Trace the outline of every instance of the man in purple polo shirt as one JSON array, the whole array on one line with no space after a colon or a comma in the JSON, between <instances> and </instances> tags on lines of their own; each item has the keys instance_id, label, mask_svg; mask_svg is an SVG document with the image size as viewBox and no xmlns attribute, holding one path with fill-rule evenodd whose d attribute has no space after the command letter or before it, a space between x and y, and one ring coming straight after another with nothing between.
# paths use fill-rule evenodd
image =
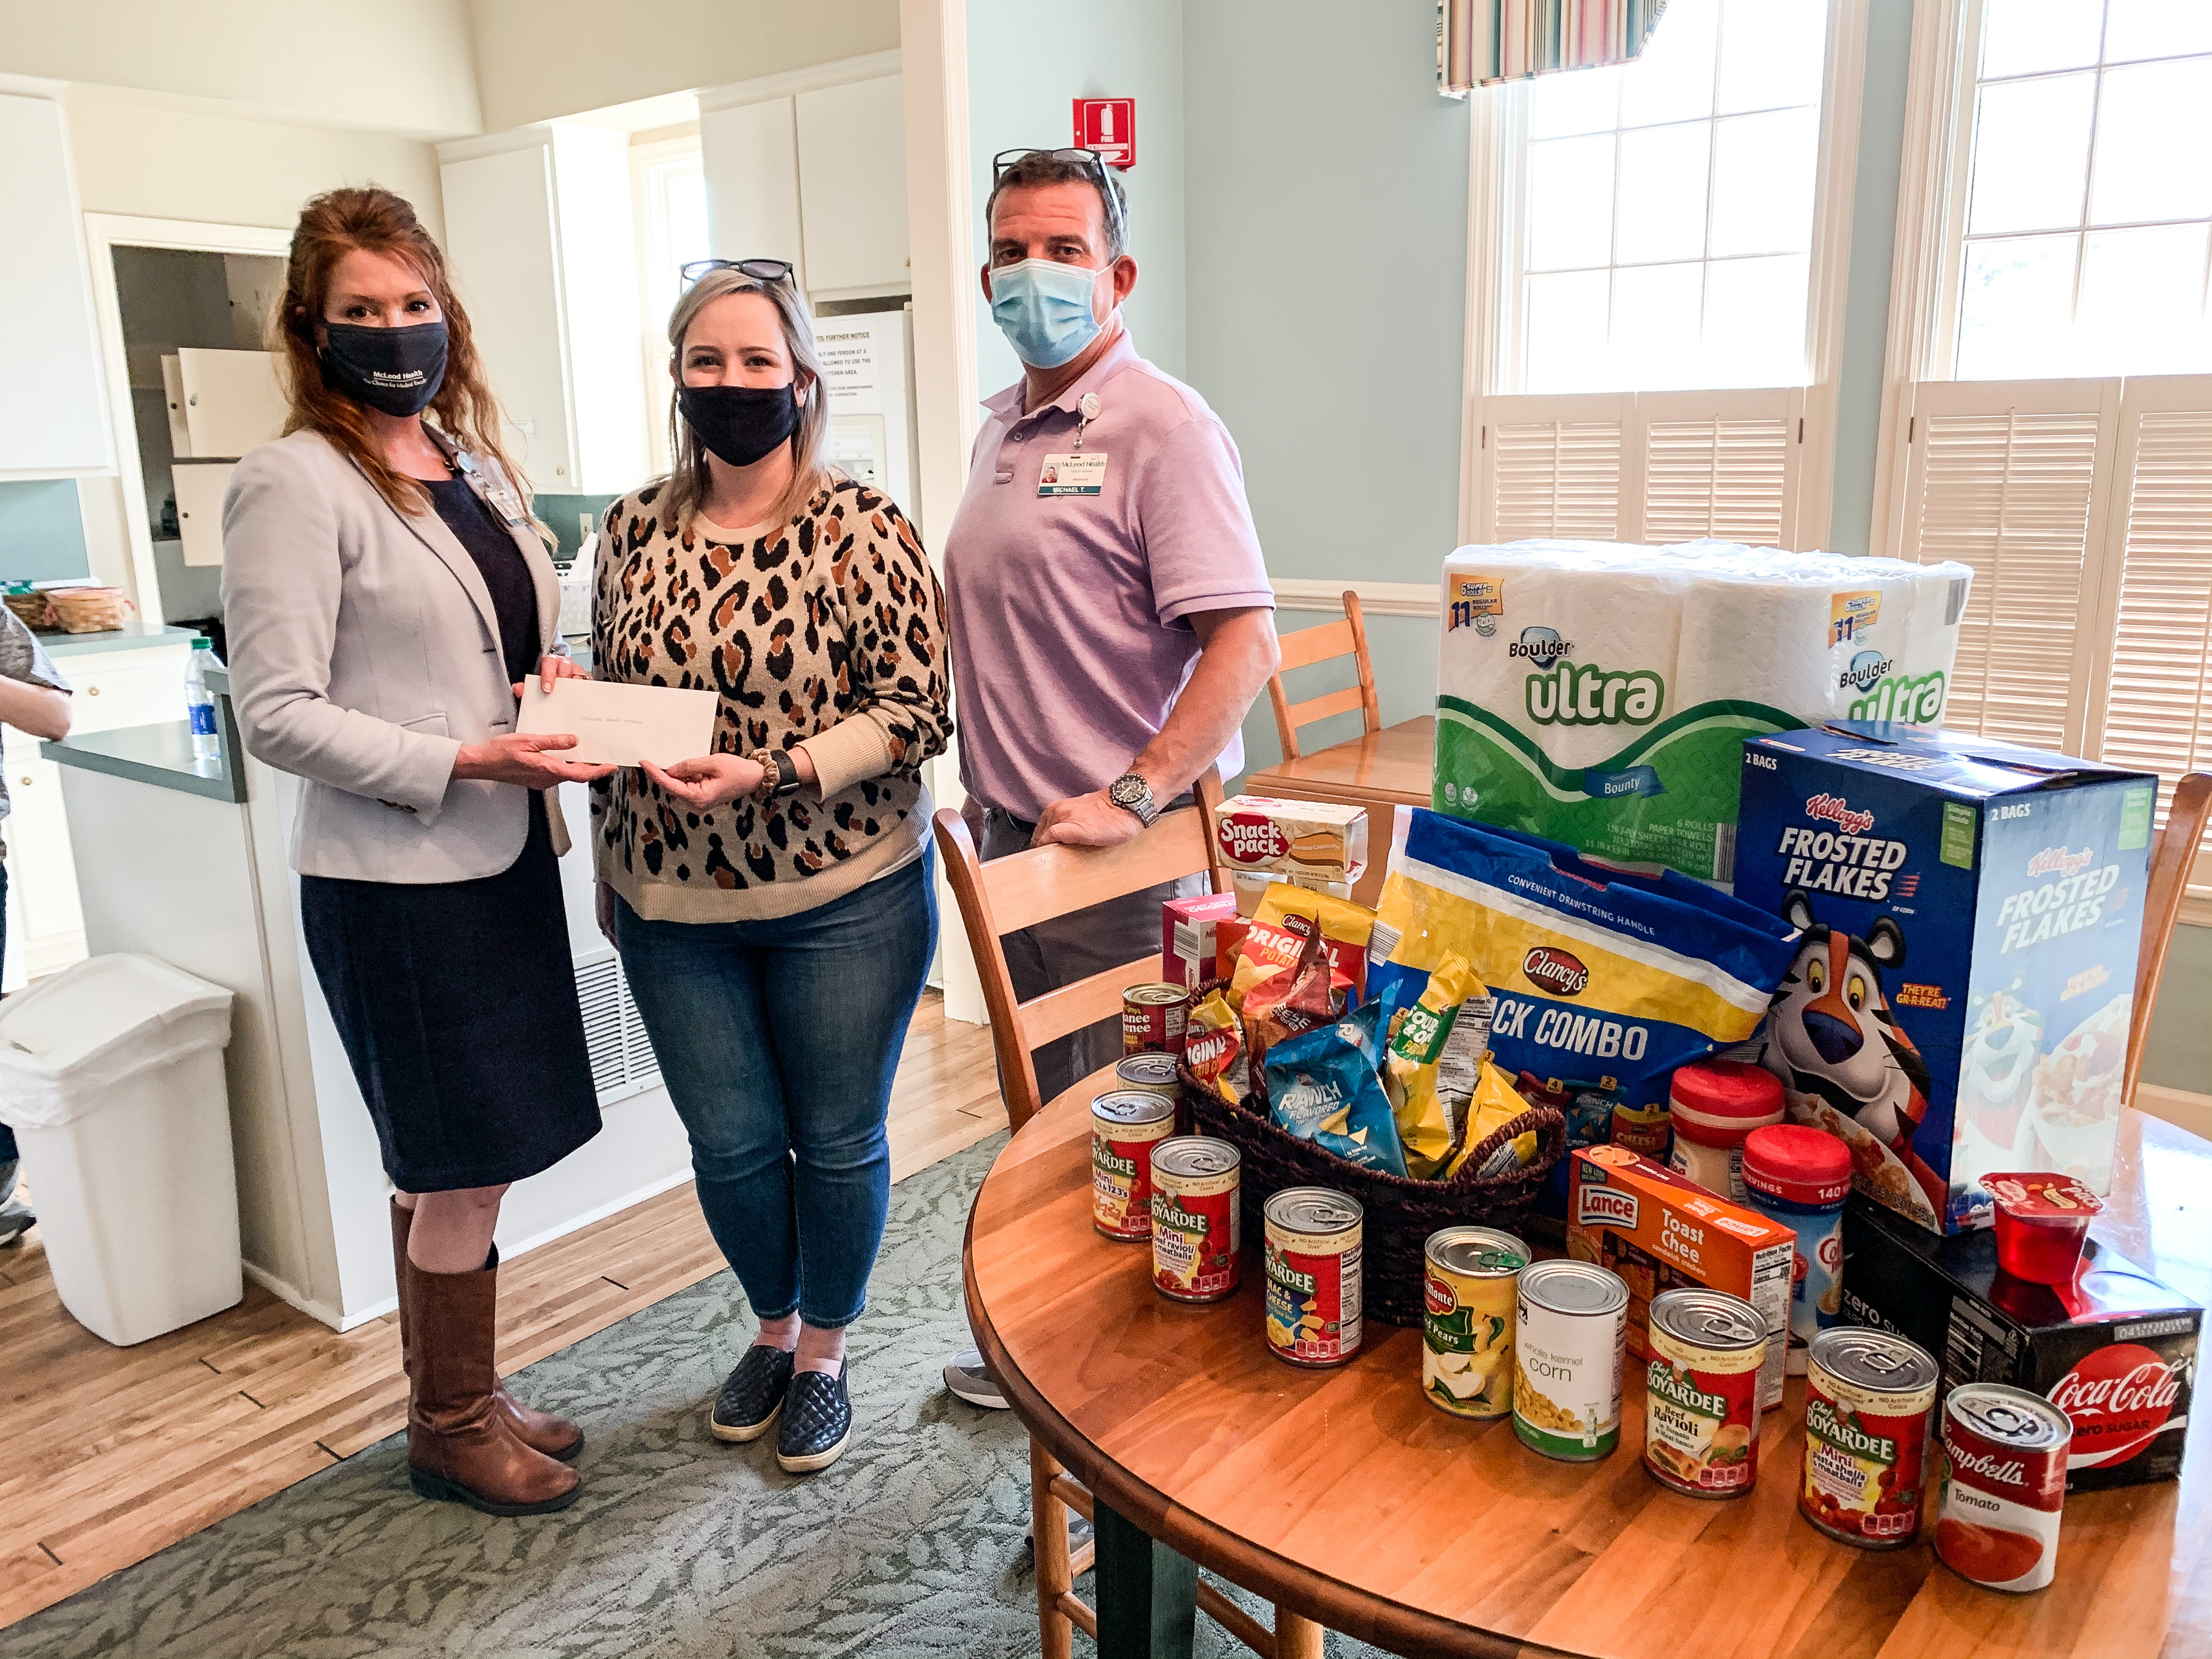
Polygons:
<instances>
[{"instance_id":1,"label":"man in purple polo shirt","mask_svg":"<svg viewBox=\"0 0 2212 1659\"><path fill-rule=\"evenodd\" d=\"M986 212L990 243L982 289L1024 369L1022 381L987 400L964 495L945 544L945 581L968 821L985 860L1048 842L1107 848L1132 839L1213 765L1225 782L1242 771L1241 721L1278 663L1271 590L1231 436L1200 395L1137 356L1119 309L1137 283L1119 183L1088 150L1014 152L1000 157ZM1024 1000L1136 958L1158 945L1161 900L1202 884L1198 878L1112 902L1006 938L1016 994ZM1119 1022L1110 1020L1048 1045L1035 1054L1040 1091L1048 1101L1120 1054ZM974 1355L946 1370L948 1386L978 1404L1003 1404Z\"/></svg>"}]
</instances>

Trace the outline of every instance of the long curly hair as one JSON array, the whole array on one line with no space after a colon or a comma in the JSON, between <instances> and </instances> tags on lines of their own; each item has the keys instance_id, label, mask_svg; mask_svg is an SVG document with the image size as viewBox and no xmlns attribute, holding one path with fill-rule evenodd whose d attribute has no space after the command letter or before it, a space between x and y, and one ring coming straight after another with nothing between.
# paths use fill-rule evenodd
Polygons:
<instances>
[{"instance_id":1,"label":"long curly hair","mask_svg":"<svg viewBox=\"0 0 2212 1659\"><path fill-rule=\"evenodd\" d=\"M477 457L495 460L526 501L527 481L499 441L500 410L485 380L467 314L454 295L444 256L408 201L389 190L369 186L340 188L313 197L302 209L288 256L285 291L270 326L271 349L281 354L289 410L284 430L319 433L350 459L396 511L410 514L430 510L428 491L388 465L362 405L322 384L313 324L323 318L334 270L349 252L360 250L396 256L416 272L443 313L448 334L448 356L443 380L427 412L447 437Z\"/></svg>"}]
</instances>

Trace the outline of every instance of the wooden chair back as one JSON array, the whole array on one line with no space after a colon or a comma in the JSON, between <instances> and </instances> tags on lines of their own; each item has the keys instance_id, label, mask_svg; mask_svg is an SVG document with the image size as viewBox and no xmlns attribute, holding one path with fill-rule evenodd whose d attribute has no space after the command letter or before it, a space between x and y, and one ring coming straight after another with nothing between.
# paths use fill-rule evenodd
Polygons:
<instances>
[{"instance_id":1,"label":"wooden chair back","mask_svg":"<svg viewBox=\"0 0 2212 1659\"><path fill-rule=\"evenodd\" d=\"M983 864L961 815L947 807L934 815L936 840L979 973L989 1018L1001 1085L1012 1127L1018 1130L1042 1107L1033 1058L1034 1049L1120 1012L1126 987L1159 977L1157 952L1023 1002L1017 999L1004 951L1002 937L1044 921L1188 876L1206 873L1215 891L1227 890L1228 881L1214 854L1213 811L1223 798L1218 781L1210 767L1193 786L1197 805L1164 813L1134 839L1119 847L1102 849L1057 845L1032 848Z\"/></svg>"},{"instance_id":2,"label":"wooden chair back","mask_svg":"<svg viewBox=\"0 0 2212 1659\"><path fill-rule=\"evenodd\" d=\"M2166 956L2212 813L2212 773L2197 772L2184 775L2179 781L2166 820L2154 848L2145 895L2142 937L2124 1073L2122 1100L2132 1103Z\"/></svg>"},{"instance_id":3,"label":"wooden chair back","mask_svg":"<svg viewBox=\"0 0 2212 1659\"><path fill-rule=\"evenodd\" d=\"M1360 603L1355 590L1346 590L1342 595L1344 619L1279 636L1280 658L1277 672L1269 679L1268 690L1285 760L1296 759L1302 754L1297 741L1297 729L1332 716L1360 710L1368 735L1382 729ZM1355 659L1357 684L1293 704L1288 699L1283 679L1284 673L1350 655Z\"/></svg>"}]
</instances>

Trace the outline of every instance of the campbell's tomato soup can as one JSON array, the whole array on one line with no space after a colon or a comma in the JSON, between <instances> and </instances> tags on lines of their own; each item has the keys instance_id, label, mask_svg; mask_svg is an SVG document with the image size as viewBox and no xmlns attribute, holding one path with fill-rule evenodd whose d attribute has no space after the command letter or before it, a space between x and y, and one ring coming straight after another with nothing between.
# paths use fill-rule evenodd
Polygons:
<instances>
[{"instance_id":1,"label":"campbell's tomato soup can","mask_svg":"<svg viewBox=\"0 0 2212 1659\"><path fill-rule=\"evenodd\" d=\"M1364 1211L1358 1200L1328 1188L1307 1187L1284 1189L1268 1199L1264 1207L1265 1322L1267 1342L1277 1357L1296 1364L1322 1368L1343 1364L1356 1354L1362 1342L1362 1255Z\"/></svg>"},{"instance_id":2,"label":"campbell's tomato soup can","mask_svg":"<svg viewBox=\"0 0 2212 1659\"><path fill-rule=\"evenodd\" d=\"M1814 1336L1808 1351L1803 1462L1798 1502L1801 1512L1815 1528L1842 1541L1875 1550L1903 1547L1917 1535L1923 1498L1926 1455L1939 1376L1936 1361L1918 1346L1888 1333L1854 1328L1832 1328Z\"/></svg>"},{"instance_id":3,"label":"campbell's tomato soup can","mask_svg":"<svg viewBox=\"0 0 2212 1659\"><path fill-rule=\"evenodd\" d=\"M1139 984L1126 988L1123 994L1123 1032L1125 1056L1154 1052L1174 1055L1181 1051L1183 1041L1185 1006L1188 994L1184 988L1163 981Z\"/></svg>"},{"instance_id":4,"label":"campbell's tomato soup can","mask_svg":"<svg viewBox=\"0 0 2212 1659\"><path fill-rule=\"evenodd\" d=\"M1934 1546L1938 1557L1962 1577L1987 1588L2013 1592L2038 1590L2053 1582L2072 1429L2068 1414L2036 1394L2000 1384L1976 1382L1954 1389L1945 1404L1942 1431L1946 1465Z\"/></svg>"},{"instance_id":5,"label":"campbell's tomato soup can","mask_svg":"<svg viewBox=\"0 0 2212 1659\"><path fill-rule=\"evenodd\" d=\"M1191 1135L1157 1142L1152 1152L1153 1283L1161 1294L1180 1301L1204 1303L1221 1300L1236 1291L1241 1278L1240 1152L1231 1142Z\"/></svg>"},{"instance_id":6,"label":"campbell's tomato soup can","mask_svg":"<svg viewBox=\"0 0 2212 1659\"><path fill-rule=\"evenodd\" d=\"M1127 1054L1115 1065L1115 1092L1137 1091L1158 1094L1174 1101L1180 1099L1175 1056L1160 1050Z\"/></svg>"},{"instance_id":7,"label":"campbell's tomato soup can","mask_svg":"<svg viewBox=\"0 0 2212 1659\"><path fill-rule=\"evenodd\" d=\"M1543 1455L1565 1461L1595 1461L1611 1454L1619 1445L1629 1293L1626 1281L1607 1268L1575 1260L1561 1259L1529 1263L1519 1274L1516 1297L1512 1419L1516 1437Z\"/></svg>"},{"instance_id":8,"label":"campbell's tomato soup can","mask_svg":"<svg viewBox=\"0 0 2212 1659\"><path fill-rule=\"evenodd\" d=\"M1093 1218L1095 1229L1105 1237L1119 1241L1145 1241L1150 1237L1152 1210L1151 1155L1155 1145L1174 1134L1176 1103L1153 1093L1119 1091L1096 1097L1092 1109Z\"/></svg>"},{"instance_id":9,"label":"campbell's tomato soup can","mask_svg":"<svg viewBox=\"0 0 2212 1659\"><path fill-rule=\"evenodd\" d=\"M1649 1307L1644 1464L1660 1483L1691 1496L1724 1498L1748 1493L1756 1480L1760 1425L1759 1382L1769 1341L1764 1316L1748 1303L1723 1292L1686 1286L1661 1293Z\"/></svg>"},{"instance_id":10,"label":"campbell's tomato soup can","mask_svg":"<svg viewBox=\"0 0 2212 1659\"><path fill-rule=\"evenodd\" d=\"M1448 1414L1479 1419L1504 1418L1511 1413L1514 1336L1519 1274L1531 1259L1528 1245L1513 1234L1486 1227L1462 1225L1438 1230L1425 1241L1423 1379L1425 1396Z\"/></svg>"}]
</instances>

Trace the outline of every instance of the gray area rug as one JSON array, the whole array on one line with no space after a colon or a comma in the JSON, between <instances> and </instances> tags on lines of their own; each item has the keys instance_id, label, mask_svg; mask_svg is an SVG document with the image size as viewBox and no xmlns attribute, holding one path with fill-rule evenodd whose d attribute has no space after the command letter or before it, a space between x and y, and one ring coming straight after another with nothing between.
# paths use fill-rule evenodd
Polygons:
<instances>
[{"instance_id":1,"label":"gray area rug","mask_svg":"<svg viewBox=\"0 0 2212 1659\"><path fill-rule=\"evenodd\" d=\"M877 1659L1011 1659L1038 1650L1033 1583L1029 1570L1026 1439L1012 1413L971 1409L941 1391L941 1365L968 1341L960 1291L959 1244L975 1190L1004 1140L999 1136L897 1184L867 1311L850 1338L855 1444L829 1472L787 1477L773 1461L773 1437L746 1448L718 1443L705 1426L708 1405L755 1328L734 1277L725 1271L527 1369L517 1392L586 1425L585 1495L564 1513L507 1521L416 1498L407 1486L404 1436L395 1436L0 1633L9 1659L833 1659L857 1654ZM1197 1649L1209 1659L1246 1651L1202 1618ZM1375 1650L1333 1635L1328 1652L1347 1657Z\"/></svg>"}]
</instances>

